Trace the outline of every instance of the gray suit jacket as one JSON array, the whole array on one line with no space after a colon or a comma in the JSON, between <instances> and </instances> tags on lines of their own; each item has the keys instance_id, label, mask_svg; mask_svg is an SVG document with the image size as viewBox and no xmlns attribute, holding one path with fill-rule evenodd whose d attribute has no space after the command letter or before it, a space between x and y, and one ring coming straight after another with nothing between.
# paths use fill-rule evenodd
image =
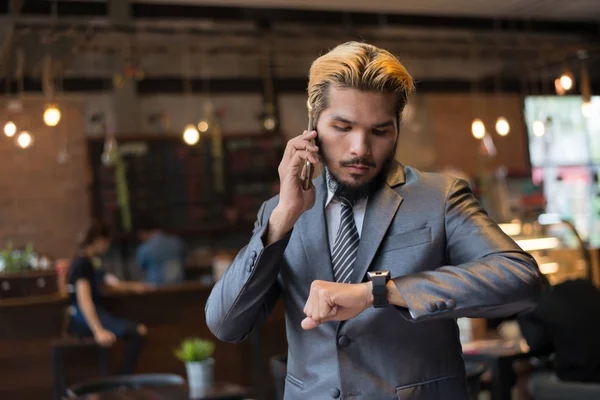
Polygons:
<instances>
[{"instance_id":1,"label":"gray suit jacket","mask_svg":"<svg viewBox=\"0 0 600 400\"><path fill-rule=\"evenodd\" d=\"M534 308L539 292L539 274L534 259L518 247L482 210L465 181L438 174L426 173L395 163L383 187L369 198L352 279L354 283L364 282L368 270L389 270L410 310L394 306L382 309L368 309L353 319L341 322L328 322L311 331L302 330L303 309L313 280L333 280L324 209L327 191L322 176L314 181L317 190L315 207L303 214L287 237L266 247L263 244L270 214L278 202L278 196L269 200L260 207L252 239L239 253L233 263L213 288L206 305L206 320L211 331L222 341L239 342L245 339L251 330L264 322L280 295L284 298L288 346L288 371L285 388L285 400L310 400L335 398L369 400L455 400L467 398L463 361L456 317L496 317L512 315Z\"/></svg>"}]
</instances>

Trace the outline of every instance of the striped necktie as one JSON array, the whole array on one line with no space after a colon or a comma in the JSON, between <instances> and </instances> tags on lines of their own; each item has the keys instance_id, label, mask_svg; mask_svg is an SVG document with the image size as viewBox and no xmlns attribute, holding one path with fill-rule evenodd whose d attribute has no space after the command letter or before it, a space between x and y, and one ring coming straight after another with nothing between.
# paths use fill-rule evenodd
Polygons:
<instances>
[{"instance_id":1,"label":"striped necktie","mask_svg":"<svg viewBox=\"0 0 600 400\"><path fill-rule=\"evenodd\" d=\"M359 240L359 235L354 220L354 216L352 206L347 200L341 198L341 213L340 224L334 244L332 255L332 263L335 282L345 283L349 283L351 278L358 248Z\"/></svg>"}]
</instances>

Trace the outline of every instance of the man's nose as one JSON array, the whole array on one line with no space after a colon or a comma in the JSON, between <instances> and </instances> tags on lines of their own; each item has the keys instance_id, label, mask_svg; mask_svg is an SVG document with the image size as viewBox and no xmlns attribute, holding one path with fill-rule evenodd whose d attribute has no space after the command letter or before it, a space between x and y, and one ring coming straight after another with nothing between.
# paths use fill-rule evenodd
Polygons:
<instances>
[{"instance_id":1,"label":"man's nose","mask_svg":"<svg viewBox=\"0 0 600 400\"><path fill-rule=\"evenodd\" d=\"M351 135L351 152L354 157L362 158L366 157L371 154L370 144L367 132L356 132Z\"/></svg>"}]
</instances>

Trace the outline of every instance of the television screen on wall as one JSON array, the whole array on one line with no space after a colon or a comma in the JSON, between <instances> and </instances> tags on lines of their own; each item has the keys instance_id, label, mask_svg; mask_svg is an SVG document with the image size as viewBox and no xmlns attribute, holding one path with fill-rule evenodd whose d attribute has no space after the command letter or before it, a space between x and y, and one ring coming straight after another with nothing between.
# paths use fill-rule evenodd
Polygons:
<instances>
[{"instance_id":1,"label":"television screen on wall","mask_svg":"<svg viewBox=\"0 0 600 400\"><path fill-rule=\"evenodd\" d=\"M528 132L529 150L532 167L552 167L600 164L600 96L594 96L589 106L582 106L583 102L581 96L528 96L525 100L524 114Z\"/></svg>"}]
</instances>

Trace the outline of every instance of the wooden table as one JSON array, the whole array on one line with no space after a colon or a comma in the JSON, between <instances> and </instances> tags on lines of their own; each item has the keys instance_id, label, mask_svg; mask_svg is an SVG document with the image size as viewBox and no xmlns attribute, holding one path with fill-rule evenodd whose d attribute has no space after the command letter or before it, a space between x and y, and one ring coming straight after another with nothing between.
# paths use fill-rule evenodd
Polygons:
<instances>
[{"instance_id":1,"label":"wooden table","mask_svg":"<svg viewBox=\"0 0 600 400\"><path fill-rule=\"evenodd\" d=\"M529 349L524 341L507 341L500 339L490 339L471 342L463 345L464 361L473 361L484 362L491 370L492 379L490 391L491 393L491 400L511 400L512 387L515 381L515 374L513 368L513 363L515 360L527 358L534 356Z\"/></svg>"},{"instance_id":2,"label":"wooden table","mask_svg":"<svg viewBox=\"0 0 600 400\"><path fill-rule=\"evenodd\" d=\"M237 385L228 383L220 383L213 388L203 392L195 394L189 392L187 385L181 386L169 386L150 388L144 388L133 390L129 390L92 394L76 397L70 399L77 400L243 400L250 399L251 394L249 390Z\"/></svg>"}]
</instances>

